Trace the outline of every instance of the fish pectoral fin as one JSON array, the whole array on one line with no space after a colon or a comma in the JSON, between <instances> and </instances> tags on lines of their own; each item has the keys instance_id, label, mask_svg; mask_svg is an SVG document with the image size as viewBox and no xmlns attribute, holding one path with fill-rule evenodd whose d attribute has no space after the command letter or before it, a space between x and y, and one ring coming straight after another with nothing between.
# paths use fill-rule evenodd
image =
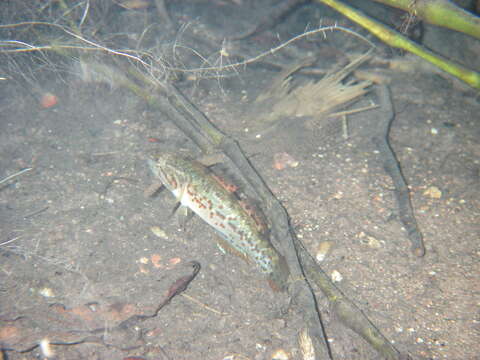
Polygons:
<instances>
[{"instance_id":1,"label":"fish pectoral fin","mask_svg":"<svg viewBox=\"0 0 480 360\"><path fill-rule=\"evenodd\" d=\"M170 220L175 215L177 215L178 224L180 228L184 231L185 231L187 222L191 220L194 215L194 212L189 209L188 207L184 206L179 202L177 202L172 210L172 211L168 218Z\"/></svg>"},{"instance_id":2,"label":"fish pectoral fin","mask_svg":"<svg viewBox=\"0 0 480 360\"><path fill-rule=\"evenodd\" d=\"M186 186L183 186L181 189L180 193L176 197L177 202L172 210L171 214L169 215L169 219L176 213L178 209L182 208L182 202L181 202L186 189Z\"/></svg>"},{"instance_id":3,"label":"fish pectoral fin","mask_svg":"<svg viewBox=\"0 0 480 360\"><path fill-rule=\"evenodd\" d=\"M181 203L184 198L184 196L187 190L187 184L183 185L182 186L177 193L177 190L172 191L175 197L177 202L180 203Z\"/></svg>"}]
</instances>

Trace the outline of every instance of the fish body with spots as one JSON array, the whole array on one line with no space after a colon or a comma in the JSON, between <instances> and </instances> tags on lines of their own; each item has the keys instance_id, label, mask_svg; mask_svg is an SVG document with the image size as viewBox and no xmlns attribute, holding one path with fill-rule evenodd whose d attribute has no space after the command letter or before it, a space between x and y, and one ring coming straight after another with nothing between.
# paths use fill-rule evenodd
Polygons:
<instances>
[{"instance_id":1,"label":"fish body with spots","mask_svg":"<svg viewBox=\"0 0 480 360\"><path fill-rule=\"evenodd\" d=\"M284 258L274 247L271 243L266 232L262 230L255 219L244 208L237 197L232 193L225 189L205 167L199 163L174 154L165 153L148 160L149 166L153 173L176 198L182 205L190 209L218 232L231 250L249 261L253 261L256 265L267 277L271 286L275 290L285 290L289 275L289 269Z\"/></svg>"}]
</instances>

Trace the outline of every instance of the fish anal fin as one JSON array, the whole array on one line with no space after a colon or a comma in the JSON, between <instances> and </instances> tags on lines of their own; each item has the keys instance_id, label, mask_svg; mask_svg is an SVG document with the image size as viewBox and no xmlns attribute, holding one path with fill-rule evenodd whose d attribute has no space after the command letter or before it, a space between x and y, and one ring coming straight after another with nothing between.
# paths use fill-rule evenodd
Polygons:
<instances>
[{"instance_id":1,"label":"fish anal fin","mask_svg":"<svg viewBox=\"0 0 480 360\"><path fill-rule=\"evenodd\" d=\"M219 235L217 235L216 238L217 245L223 250L244 260L247 264L251 264L251 261L246 254L240 251L231 245L229 242Z\"/></svg>"}]
</instances>

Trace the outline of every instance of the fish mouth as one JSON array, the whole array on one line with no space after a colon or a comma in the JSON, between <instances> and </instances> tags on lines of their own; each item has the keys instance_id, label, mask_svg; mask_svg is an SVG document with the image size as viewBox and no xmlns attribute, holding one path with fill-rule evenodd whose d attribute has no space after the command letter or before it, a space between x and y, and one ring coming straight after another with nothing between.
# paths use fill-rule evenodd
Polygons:
<instances>
[{"instance_id":1,"label":"fish mouth","mask_svg":"<svg viewBox=\"0 0 480 360\"><path fill-rule=\"evenodd\" d=\"M164 163L160 157L155 157L153 158L148 158L147 161L148 166L155 177L159 178L162 182L163 183L165 183L166 179L164 165Z\"/></svg>"},{"instance_id":2,"label":"fish mouth","mask_svg":"<svg viewBox=\"0 0 480 360\"><path fill-rule=\"evenodd\" d=\"M171 180L170 182L169 177L167 174L167 170L168 166L166 165L165 160L160 156L156 156L147 159L147 163L150 169L154 176L155 177L160 180L160 182L168 188L170 189L171 187Z\"/></svg>"}]
</instances>

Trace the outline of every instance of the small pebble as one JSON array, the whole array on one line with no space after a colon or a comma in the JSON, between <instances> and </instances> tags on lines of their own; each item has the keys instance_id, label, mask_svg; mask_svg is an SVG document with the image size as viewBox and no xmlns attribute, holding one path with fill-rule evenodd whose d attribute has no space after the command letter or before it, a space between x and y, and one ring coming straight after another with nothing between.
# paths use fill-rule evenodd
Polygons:
<instances>
[{"instance_id":1,"label":"small pebble","mask_svg":"<svg viewBox=\"0 0 480 360\"><path fill-rule=\"evenodd\" d=\"M53 350L51 344L50 346L50 342L47 338L40 340L39 346L42 354L44 358L49 359L53 358L55 357L55 353Z\"/></svg>"},{"instance_id":2,"label":"small pebble","mask_svg":"<svg viewBox=\"0 0 480 360\"><path fill-rule=\"evenodd\" d=\"M324 241L319 244L316 254L316 259L318 262L322 262L324 260L331 249L333 244L333 242L329 241Z\"/></svg>"},{"instance_id":3,"label":"small pebble","mask_svg":"<svg viewBox=\"0 0 480 360\"><path fill-rule=\"evenodd\" d=\"M172 266L176 265L182 261L181 258L177 257L173 258L170 258L168 262L170 266Z\"/></svg>"},{"instance_id":4,"label":"small pebble","mask_svg":"<svg viewBox=\"0 0 480 360\"><path fill-rule=\"evenodd\" d=\"M151 257L151 261L154 267L156 268L160 268L162 267L161 260L161 256L158 254L152 254Z\"/></svg>"},{"instance_id":5,"label":"small pebble","mask_svg":"<svg viewBox=\"0 0 480 360\"><path fill-rule=\"evenodd\" d=\"M442 197L442 193L440 189L438 187L434 186L430 186L430 187L426 189L423 193L423 195L427 196L434 199L439 199Z\"/></svg>"},{"instance_id":6,"label":"small pebble","mask_svg":"<svg viewBox=\"0 0 480 360\"><path fill-rule=\"evenodd\" d=\"M166 239L168 239L168 236L165 231L158 226L152 226L150 229L153 234L159 238Z\"/></svg>"},{"instance_id":7,"label":"small pebble","mask_svg":"<svg viewBox=\"0 0 480 360\"><path fill-rule=\"evenodd\" d=\"M58 99L57 96L51 93L47 92L48 93L43 94L40 100L40 103L41 107L45 109L50 108L54 106L58 103Z\"/></svg>"},{"instance_id":8,"label":"small pebble","mask_svg":"<svg viewBox=\"0 0 480 360\"><path fill-rule=\"evenodd\" d=\"M55 295L52 289L46 287L39 290L39 294L47 298L54 297L55 297Z\"/></svg>"},{"instance_id":9,"label":"small pebble","mask_svg":"<svg viewBox=\"0 0 480 360\"><path fill-rule=\"evenodd\" d=\"M147 257L143 257L139 259L138 262L142 264L147 264L149 263L149 259Z\"/></svg>"},{"instance_id":10,"label":"small pebble","mask_svg":"<svg viewBox=\"0 0 480 360\"><path fill-rule=\"evenodd\" d=\"M381 248L381 246L382 246L380 241L374 237L370 236L367 235L367 244L370 248L377 249Z\"/></svg>"},{"instance_id":11,"label":"small pebble","mask_svg":"<svg viewBox=\"0 0 480 360\"><path fill-rule=\"evenodd\" d=\"M331 274L331 278L333 282L341 282L343 279L343 275L342 277L341 273L336 270L333 270Z\"/></svg>"},{"instance_id":12,"label":"small pebble","mask_svg":"<svg viewBox=\"0 0 480 360\"><path fill-rule=\"evenodd\" d=\"M271 360L289 360L290 358L290 357L287 352L283 349L278 349L272 353Z\"/></svg>"},{"instance_id":13,"label":"small pebble","mask_svg":"<svg viewBox=\"0 0 480 360\"><path fill-rule=\"evenodd\" d=\"M296 160L289 154L285 152L280 152L282 153L278 153L274 154L274 168L278 170L282 170L288 167L296 168L299 164L300 163Z\"/></svg>"},{"instance_id":14,"label":"small pebble","mask_svg":"<svg viewBox=\"0 0 480 360\"><path fill-rule=\"evenodd\" d=\"M298 336L298 341L303 360L315 360L315 351L314 347L313 342L306 329L304 329Z\"/></svg>"}]
</instances>

